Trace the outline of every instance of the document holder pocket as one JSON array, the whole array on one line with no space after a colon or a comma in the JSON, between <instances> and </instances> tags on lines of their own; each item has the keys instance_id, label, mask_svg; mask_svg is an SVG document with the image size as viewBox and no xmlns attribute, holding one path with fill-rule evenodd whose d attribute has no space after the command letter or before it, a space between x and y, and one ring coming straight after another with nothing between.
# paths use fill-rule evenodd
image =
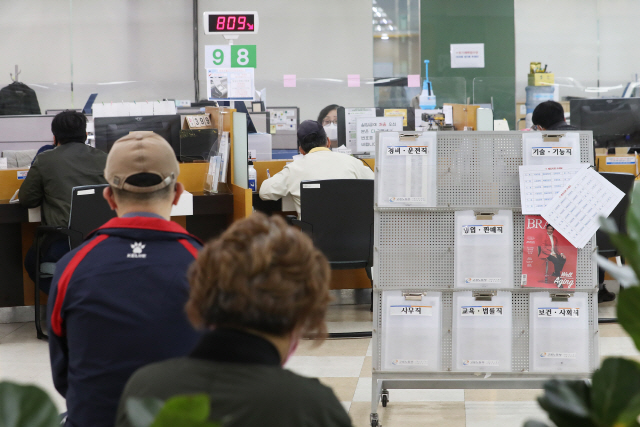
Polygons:
<instances>
[{"instance_id":1,"label":"document holder pocket","mask_svg":"<svg viewBox=\"0 0 640 427\"><path fill-rule=\"evenodd\" d=\"M480 299L470 291L454 292L453 301L453 361L452 366L455 371L488 372L511 372L512 348L512 310L511 293L506 291L495 291L491 298Z\"/></svg>"},{"instance_id":2,"label":"document holder pocket","mask_svg":"<svg viewBox=\"0 0 640 427\"><path fill-rule=\"evenodd\" d=\"M530 370L534 372L589 372L589 350L588 297L586 293L578 292L566 294L564 298L555 296L554 292L535 292L530 295Z\"/></svg>"},{"instance_id":3,"label":"document holder pocket","mask_svg":"<svg viewBox=\"0 0 640 427\"><path fill-rule=\"evenodd\" d=\"M473 210L455 212L455 258L454 287L470 289L486 288L493 289L513 288L513 260L514 256L513 243L513 215L511 210L501 210L488 219L476 219L481 215L476 215Z\"/></svg>"},{"instance_id":4,"label":"document holder pocket","mask_svg":"<svg viewBox=\"0 0 640 427\"><path fill-rule=\"evenodd\" d=\"M382 336L383 340L382 357L382 369L386 371L441 371L441 293L435 292L408 294L401 291L384 291L382 298Z\"/></svg>"},{"instance_id":5,"label":"document holder pocket","mask_svg":"<svg viewBox=\"0 0 640 427\"><path fill-rule=\"evenodd\" d=\"M399 132L379 132L377 136L378 140L378 154L376 158L376 168L380 173L376 180L378 198L377 202L379 207L404 207L408 206L425 207L435 207L437 203L437 132L424 132L420 135L401 136Z\"/></svg>"}]
</instances>

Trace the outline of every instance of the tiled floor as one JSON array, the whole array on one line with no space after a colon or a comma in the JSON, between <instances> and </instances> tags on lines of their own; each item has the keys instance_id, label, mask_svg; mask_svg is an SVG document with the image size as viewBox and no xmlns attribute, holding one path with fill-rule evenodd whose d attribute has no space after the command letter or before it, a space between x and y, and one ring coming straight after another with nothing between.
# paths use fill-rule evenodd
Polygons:
<instances>
[{"instance_id":1,"label":"tiled floor","mask_svg":"<svg viewBox=\"0 0 640 427\"><path fill-rule=\"evenodd\" d=\"M390 404L386 408L378 407L381 424L385 427L400 426L404 427L419 426L485 427L520 426L528 419L547 420L545 415L534 399L540 394L541 390L390 390ZM300 374L319 378L323 383L332 388L349 413L356 427L369 427L372 352L370 339L347 339L343 340L328 340L318 347L316 342L303 341L286 367ZM0 380L10 380L25 383L35 383L47 390L62 411L65 405L64 400L55 392L51 380L47 344L35 339L34 323L0 324ZM327 317L330 332L367 330L371 328L371 315L368 304L331 306ZM640 354L635 348L632 341L618 324L600 324L600 356L621 356L630 357L640 361ZM615 317L615 303L600 306L601 317Z\"/></svg>"}]
</instances>

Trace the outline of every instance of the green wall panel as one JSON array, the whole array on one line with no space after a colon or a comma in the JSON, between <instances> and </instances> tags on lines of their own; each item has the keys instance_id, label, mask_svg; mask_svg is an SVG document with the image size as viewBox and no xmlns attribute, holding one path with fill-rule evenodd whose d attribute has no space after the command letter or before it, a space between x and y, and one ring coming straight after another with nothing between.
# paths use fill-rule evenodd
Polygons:
<instances>
[{"instance_id":1,"label":"green wall panel","mask_svg":"<svg viewBox=\"0 0 640 427\"><path fill-rule=\"evenodd\" d=\"M439 92L437 82L442 78L461 77L466 80L466 96L473 102L480 103L490 103L493 96L495 119L507 118L511 129L515 128L515 51L514 0L451 0L447 1L421 0L421 59L429 59L429 78L434 77L434 91L439 105L448 100L438 98ZM451 68L450 45L459 43L485 43L485 68ZM448 88L443 88L443 97L447 96ZM424 65L421 72L424 79Z\"/></svg>"}]
</instances>

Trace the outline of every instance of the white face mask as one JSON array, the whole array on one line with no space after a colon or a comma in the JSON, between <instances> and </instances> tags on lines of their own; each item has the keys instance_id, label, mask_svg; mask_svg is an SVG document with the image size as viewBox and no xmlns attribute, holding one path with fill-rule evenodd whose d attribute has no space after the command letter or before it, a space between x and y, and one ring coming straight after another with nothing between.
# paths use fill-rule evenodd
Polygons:
<instances>
[{"instance_id":1,"label":"white face mask","mask_svg":"<svg viewBox=\"0 0 640 427\"><path fill-rule=\"evenodd\" d=\"M333 141L337 140L337 125L332 123L331 124L323 126L324 129L328 138Z\"/></svg>"}]
</instances>

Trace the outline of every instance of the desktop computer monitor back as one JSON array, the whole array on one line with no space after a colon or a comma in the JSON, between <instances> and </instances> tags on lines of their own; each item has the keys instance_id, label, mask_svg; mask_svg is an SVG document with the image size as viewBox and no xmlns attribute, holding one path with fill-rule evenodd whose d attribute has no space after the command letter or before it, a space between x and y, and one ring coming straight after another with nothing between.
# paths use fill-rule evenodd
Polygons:
<instances>
[{"instance_id":1,"label":"desktop computer monitor back","mask_svg":"<svg viewBox=\"0 0 640 427\"><path fill-rule=\"evenodd\" d=\"M180 115L156 115L154 116L134 116L112 117L99 117L94 119L95 133L95 144L96 148L108 153L116 140L134 131L152 131L163 137L172 147L177 158L180 156L180 132L181 124Z\"/></svg>"},{"instance_id":2,"label":"desktop computer monitor back","mask_svg":"<svg viewBox=\"0 0 640 427\"><path fill-rule=\"evenodd\" d=\"M570 116L571 124L581 130L592 130L595 143L597 147L609 148L618 147L632 147L640 150L640 98L613 98L609 99L583 99L570 101Z\"/></svg>"}]
</instances>

